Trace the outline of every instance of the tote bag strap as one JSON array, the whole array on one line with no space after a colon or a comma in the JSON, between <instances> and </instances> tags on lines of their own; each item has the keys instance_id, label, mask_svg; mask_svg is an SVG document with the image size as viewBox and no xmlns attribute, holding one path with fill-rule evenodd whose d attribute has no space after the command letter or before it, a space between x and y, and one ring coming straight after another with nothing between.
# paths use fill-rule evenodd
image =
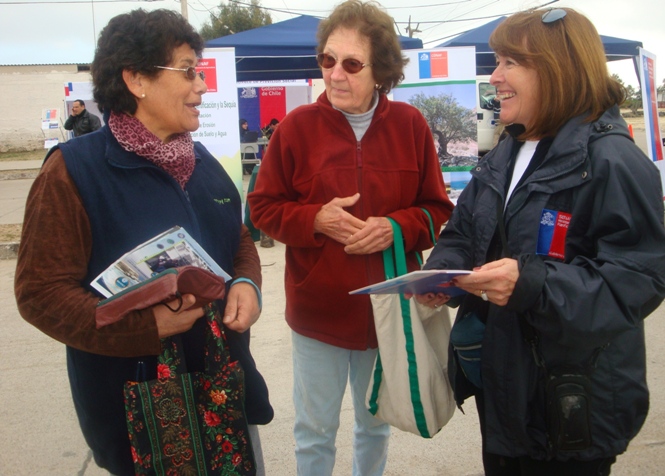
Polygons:
<instances>
[{"instance_id":1,"label":"tote bag strap","mask_svg":"<svg viewBox=\"0 0 665 476\"><path fill-rule=\"evenodd\" d=\"M389 217L388 218L393 230L393 246L390 247L383 251L384 269L386 279L391 279L407 273L406 257L403 237L400 226L396 221Z\"/></svg>"},{"instance_id":2,"label":"tote bag strap","mask_svg":"<svg viewBox=\"0 0 665 476\"><path fill-rule=\"evenodd\" d=\"M392 218L388 217L393 229L393 234L394 242L392 246L384 250L383 254L385 274L386 279L391 279L407 273L406 260L406 255L404 247L403 235L401 231L401 226L396 222ZM434 229L433 220L429 211L424 208L420 208L428 218L430 235L434 246L436 243L436 235ZM421 254L416 251L416 257L421 267L423 265Z\"/></svg>"},{"instance_id":3,"label":"tote bag strap","mask_svg":"<svg viewBox=\"0 0 665 476\"><path fill-rule=\"evenodd\" d=\"M428 218L429 221L430 233L432 241L433 244L436 245L437 239L437 237L435 233L433 221L432 217L430 213L427 209L423 208L420 209L425 213Z\"/></svg>"},{"instance_id":4,"label":"tote bag strap","mask_svg":"<svg viewBox=\"0 0 665 476\"><path fill-rule=\"evenodd\" d=\"M418 376L418 367L415 350L410 303L403 294L399 294L399 302L402 319L403 330L406 344L405 349L407 358L409 386L416 425L421 435L425 437L430 437L427 425L427 421L421 398ZM385 272L387 280L407 273L406 257L403 237L400 226L395 220L388 218L392 226L394 239L393 245L383 252ZM376 415L378 407L378 393L382 378L383 368L379 351L375 364L374 375L374 385L369 404L369 411Z\"/></svg>"},{"instance_id":5,"label":"tote bag strap","mask_svg":"<svg viewBox=\"0 0 665 476\"><path fill-rule=\"evenodd\" d=\"M430 213L427 209L423 208L420 209L425 213L428 218L429 224L430 236L432 240L433 245L436 245L436 235L434 229L433 221L432 217ZM422 253L420 252L416 252L416 256L419 264L422 269L423 262L422 257Z\"/></svg>"}]
</instances>

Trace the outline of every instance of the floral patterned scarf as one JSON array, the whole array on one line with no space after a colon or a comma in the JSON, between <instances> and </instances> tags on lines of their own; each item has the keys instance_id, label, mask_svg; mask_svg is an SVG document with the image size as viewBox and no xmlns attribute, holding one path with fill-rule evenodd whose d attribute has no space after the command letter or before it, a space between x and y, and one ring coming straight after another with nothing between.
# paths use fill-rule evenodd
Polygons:
<instances>
[{"instance_id":1,"label":"floral patterned scarf","mask_svg":"<svg viewBox=\"0 0 665 476\"><path fill-rule=\"evenodd\" d=\"M123 113L111 112L108 123L110 130L123 148L145 158L170 174L180 185L184 189L193 172L195 165L194 143L189 132L174 135L168 143L164 143L144 126L138 119Z\"/></svg>"}]
</instances>

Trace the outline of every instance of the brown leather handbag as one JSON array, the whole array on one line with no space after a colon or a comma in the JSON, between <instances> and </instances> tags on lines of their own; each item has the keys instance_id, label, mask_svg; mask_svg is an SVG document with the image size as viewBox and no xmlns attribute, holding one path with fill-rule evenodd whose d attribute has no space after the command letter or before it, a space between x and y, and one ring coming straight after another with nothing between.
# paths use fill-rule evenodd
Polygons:
<instances>
[{"instance_id":1,"label":"brown leather handbag","mask_svg":"<svg viewBox=\"0 0 665 476\"><path fill-rule=\"evenodd\" d=\"M151 278L99 302L96 311L96 327L100 328L118 321L122 319L132 311L144 309L159 303L165 303L175 300L179 300L182 306L182 296L186 294L193 294L196 298L196 307L202 307L216 300L225 298L226 284L223 278L205 269L194 266L184 266L176 268L167 269ZM179 307L171 310L177 311Z\"/></svg>"}]
</instances>

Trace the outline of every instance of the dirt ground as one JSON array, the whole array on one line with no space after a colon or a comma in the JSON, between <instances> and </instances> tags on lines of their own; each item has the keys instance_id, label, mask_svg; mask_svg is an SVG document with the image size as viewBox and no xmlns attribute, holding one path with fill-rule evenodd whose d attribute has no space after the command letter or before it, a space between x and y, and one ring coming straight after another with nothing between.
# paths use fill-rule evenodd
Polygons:
<instances>
[{"instance_id":1,"label":"dirt ground","mask_svg":"<svg viewBox=\"0 0 665 476\"><path fill-rule=\"evenodd\" d=\"M21 234L22 224L0 224L0 243L11 243L18 242Z\"/></svg>"},{"instance_id":2,"label":"dirt ground","mask_svg":"<svg viewBox=\"0 0 665 476\"><path fill-rule=\"evenodd\" d=\"M47 151L44 149L38 149L32 151L14 152L10 152L0 153L0 162L7 161L32 160L40 160L44 158Z\"/></svg>"}]
</instances>

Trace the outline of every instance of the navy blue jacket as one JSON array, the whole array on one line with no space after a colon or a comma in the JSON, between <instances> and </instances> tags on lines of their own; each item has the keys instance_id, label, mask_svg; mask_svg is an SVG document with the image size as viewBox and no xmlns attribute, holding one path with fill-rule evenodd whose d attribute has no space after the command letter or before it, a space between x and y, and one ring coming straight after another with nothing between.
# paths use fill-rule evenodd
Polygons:
<instances>
[{"instance_id":1,"label":"navy blue jacket","mask_svg":"<svg viewBox=\"0 0 665 476\"><path fill-rule=\"evenodd\" d=\"M489 305L481 357L485 418L485 448L489 453L513 457L529 456L536 459L585 460L610 457L622 453L645 421L649 400L646 378L644 320L665 298L665 236L661 182L658 170L632 141L617 107L612 107L593 123L583 122L583 117L573 118L558 132L541 164L516 187L503 213L509 257L519 260L520 275L507 306ZM471 269L486 263L497 228L497 207L503 208L515 141L511 136L501 142L483 158L472 172L473 178L461 194L453 214L429 258L425 268ZM598 360L591 374L592 385L591 408L592 446L584 451L554 452L547 438L544 370L537 366L520 321L529 325L538 337L538 351L549 369L588 366L599 349ZM570 218L561 256L537 254L545 214L561 214ZM450 368L458 403L470 393L461 372L452 364ZM458 317L480 300L468 294L461 305Z\"/></svg>"}]
</instances>

